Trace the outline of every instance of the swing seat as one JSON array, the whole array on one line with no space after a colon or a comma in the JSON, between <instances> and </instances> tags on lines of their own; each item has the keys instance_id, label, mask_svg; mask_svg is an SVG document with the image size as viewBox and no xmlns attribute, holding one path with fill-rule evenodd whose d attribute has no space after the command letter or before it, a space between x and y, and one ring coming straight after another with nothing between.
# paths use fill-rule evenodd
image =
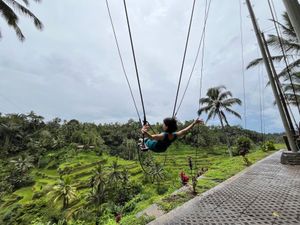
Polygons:
<instances>
[{"instance_id":1,"label":"swing seat","mask_svg":"<svg viewBox=\"0 0 300 225\"><path fill-rule=\"evenodd\" d=\"M148 151L149 149L145 144L143 140L144 139L139 139L139 141L138 146L141 151L144 152Z\"/></svg>"},{"instance_id":2,"label":"swing seat","mask_svg":"<svg viewBox=\"0 0 300 225\"><path fill-rule=\"evenodd\" d=\"M139 147L142 152L146 152L150 149L145 145L142 145L140 146Z\"/></svg>"}]
</instances>

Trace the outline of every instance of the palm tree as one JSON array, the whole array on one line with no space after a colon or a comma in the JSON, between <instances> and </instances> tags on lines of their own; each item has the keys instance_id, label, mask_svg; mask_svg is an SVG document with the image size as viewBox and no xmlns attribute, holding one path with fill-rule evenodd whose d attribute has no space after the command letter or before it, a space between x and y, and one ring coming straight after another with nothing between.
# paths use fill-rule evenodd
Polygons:
<instances>
[{"instance_id":1,"label":"palm tree","mask_svg":"<svg viewBox=\"0 0 300 225\"><path fill-rule=\"evenodd\" d=\"M152 182L156 182L157 186L160 186L160 181L162 181L165 177L164 169L160 163L155 162L152 168L151 169L150 175L151 177Z\"/></svg>"},{"instance_id":2,"label":"palm tree","mask_svg":"<svg viewBox=\"0 0 300 225\"><path fill-rule=\"evenodd\" d=\"M119 170L119 166L117 161L113 161L113 162L111 166L111 170L112 170L110 174L109 174L111 185L112 183L114 187L118 186L119 182L122 177L121 176L121 172Z\"/></svg>"},{"instance_id":3,"label":"palm tree","mask_svg":"<svg viewBox=\"0 0 300 225\"><path fill-rule=\"evenodd\" d=\"M297 106L297 101L300 102L300 72L296 72L291 74L293 83L293 85L290 83L283 83L283 90L285 94L287 100L289 104L294 105L292 106ZM286 77L283 81L283 82L287 81ZM294 89L296 94L295 96L294 91Z\"/></svg>"},{"instance_id":4,"label":"palm tree","mask_svg":"<svg viewBox=\"0 0 300 225\"><path fill-rule=\"evenodd\" d=\"M19 18L17 14L15 13L17 12L26 16L30 17L33 21L36 28L40 30L44 27L41 21L27 8L29 5L29 0L22 0L23 4L23 5L19 2L21 1L13 0L0 0L0 13L9 26L10 26L15 30L16 34L20 41L24 41L25 37L22 32L19 26L18 27ZM36 2L40 2L42 0L33 0ZM0 31L0 38L2 37L1 30Z\"/></svg>"},{"instance_id":5,"label":"palm tree","mask_svg":"<svg viewBox=\"0 0 300 225\"><path fill-rule=\"evenodd\" d=\"M128 160L131 160L135 158L135 157L136 141L132 139L125 139L124 141L126 148Z\"/></svg>"},{"instance_id":6,"label":"palm tree","mask_svg":"<svg viewBox=\"0 0 300 225\"><path fill-rule=\"evenodd\" d=\"M102 205L100 204L103 203L107 193L105 175L101 165L100 163L94 172L94 175L91 180L91 184L92 188L91 192L88 194L88 198L91 203L94 203L98 205Z\"/></svg>"},{"instance_id":7,"label":"palm tree","mask_svg":"<svg viewBox=\"0 0 300 225\"><path fill-rule=\"evenodd\" d=\"M285 58L287 59L288 65L278 73L278 77L280 78L282 83L283 89L287 97L288 102L292 104L292 105L296 105L296 97L299 103L300 101L300 81L299 77L300 57L300 45L293 27L287 13L285 11L282 16L283 18L283 23L276 21L276 23L282 31L282 37L277 36L272 34L268 35L267 44L273 48L278 51L279 49L279 54L271 57L272 61L275 63L282 63ZM259 64L263 63L263 58L258 58L248 63L247 69L251 68ZM293 88L291 84L291 80L296 83ZM281 47L281 43L284 50L285 54L283 54ZM294 87L296 96L292 93ZM289 74L291 75L291 79L289 78Z\"/></svg>"},{"instance_id":8,"label":"palm tree","mask_svg":"<svg viewBox=\"0 0 300 225\"><path fill-rule=\"evenodd\" d=\"M218 116L219 119L221 124L222 129L224 130L224 123L228 126L230 125L229 124L225 114L225 112L229 113L241 119L241 117L238 113L231 109L232 106L236 104L241 105L242 103L240 99L236 98L232 98L232 93L229 91L227 91L225 86L219 86L215 87L209 88L206 95L208 97L201 98L199 101L200 105L202 105L198 111L199 117L203 111L204 112L208 114L207 121L216 116ZM226 138L229 155L232 156L232 153L230 147L228 136L226 134Z\"/></svg>"},{"instance_id":9,"label":"palm tree","mask_svg":"<svg viewBox=\"0 0 300 225\"><path fill-rule=\"evenodd\" d=\"M53 202L55 203L60 200L64 201L63 202L63 209L66 209L71 201L76 198L76 188L71 185L71 179L68 177L64 179L60 179L58 184L53 187L53 191L48 194L52 194L54 199Z\"/></svg>"},{"instance_id":10,"label":"palm tree","mask_svg":"<svg viewBox=\"0 0 300 225\"><path fill-rule=\"evenodd\" d=\"M16 146L14 146L14 142L16 142L16 139L21 139L22 137L22 133L21 128L22 127L17 124L10 121L8 121L7 124L1 123L0 124L0 144L7 153L13 152L15 150Z\"/></svg>"},{"instance_id":11,"label":"palm tree","mask_svg":"<svg viewBox=\"0 0 300 225\"><path fill-rule=\"evenodd\" d=\"M32 163L33 160L32 157L24 155L23 153L17 160L11 160L10 162L14 163L15 166L17 170L21 172L23 174L27 172L30 168L34 167Z\"/></svg>"}]
</instances>

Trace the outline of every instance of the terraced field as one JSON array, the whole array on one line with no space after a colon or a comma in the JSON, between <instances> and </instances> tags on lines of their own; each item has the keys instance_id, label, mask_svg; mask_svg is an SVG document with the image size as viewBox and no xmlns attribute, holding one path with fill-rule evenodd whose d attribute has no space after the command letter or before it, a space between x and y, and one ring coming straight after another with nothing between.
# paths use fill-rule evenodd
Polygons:
<instances>
[{"instance_id":1,"label":"terraced field","mask_svg":"<svg viewBox=\"0 0 300 225\"><path fill-rule=\"evenodd\" d=\"M149 175L144 175L138 160L134 161L124 160L120 158L109 156L106 154L99 156L92 152L79 152L70 157L67 157L59 164L57 169L53 168L54 161L62 155L55 156L56 153L52 153L45 157L52 158L45 168L39 169L35 168L31 170L31 174L34 178L35 182L32 186L22 188L16 191L11 196L5 196L0 204L0 217L5 216L7 212L11 211L18 206L25 207L35 207L41 199L51 202L52 200L49 193L57 183L60 177L69 176L73 185L77 190L77 195L78 199L72 203L72 207L79 205L91 189L90 186L90 180L98 164L101 164L106 174L110 173L113 162L117 161L120 170L127 169L131 180L140 183ZM155 162L162 163L165 179L159 184L164 186L167 190L160 196L156 190L157 185L154 183L143 184L142 194L144 197L136 204L135 208L132 212L133 215L147 207L151 204L164 198L177 189L181 187L179 173L183 171L190 176L190 171L188 162L188 158L192 157L193 163L198 169L203 168L209 169L205 174L205 178L198 183L198 192L200 193L210 188L227 179L244 168L245 166L241 157L228 158L224 148L206 149L195 149L188 146L179 145L170 147L166 154L153 154ZM250 161L254 162L264 157L270 153L258 151L253 151L249 156ZM176 206L165 205L161 205L168 209ZM57 211L62 206L57 206ZM57 154L64 154L60 152Z\"/></svg>"}]
</instances>

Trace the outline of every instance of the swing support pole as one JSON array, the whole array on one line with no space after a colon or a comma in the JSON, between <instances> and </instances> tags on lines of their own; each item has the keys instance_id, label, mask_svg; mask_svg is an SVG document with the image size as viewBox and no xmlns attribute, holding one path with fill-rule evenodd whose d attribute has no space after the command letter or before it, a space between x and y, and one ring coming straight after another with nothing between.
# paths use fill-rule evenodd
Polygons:
<instances>
[{"instance_id":1,"label":"swing support pole","mask_svg":"<svg viewBox=\"0 0 300 225\"><path fill-rule=\"evenodd\" d=\"M275 81L273 76L276 76L276 74L273 74L270 65L273 61L269 60L266 52L266 48L264 44L262 34L258 26L252 6L250 0L246 0L246 2L250 15L256 35L257 39L261 52L270 82L273 92L279 111L286 133L291 149L293 153L297 153L298 151L294 137L288 123L281 100L279 96Z\"/></svg>"}]
</instances>

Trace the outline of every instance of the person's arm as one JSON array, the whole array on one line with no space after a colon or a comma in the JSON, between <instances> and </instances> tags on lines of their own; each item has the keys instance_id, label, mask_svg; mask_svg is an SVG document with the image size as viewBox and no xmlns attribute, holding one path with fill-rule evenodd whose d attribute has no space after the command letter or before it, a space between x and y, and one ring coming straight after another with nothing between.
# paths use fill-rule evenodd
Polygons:
<instances>
[{"instance_id":1,"label":"person's arm","mask_svg":"<svg viewBox=\"0 0 300 225\"><path fill-rule=\"evenodd\" d=\"M160 133L162 134L150 134L148 131L148 126L143 126L142 130L141 131L146 137L154 140L163 140L164 136L164 134Z\"/></svg>"},{"instance_id":2,"label":"person's arm","mask_svg":"<svg viewBox=\"0 0 300 225\"><path fill-rule=\"evenodd\" d=\"M182 137L183 136L187 133L193 128L195 124L204 124L203 120L199 119L198 119L194 121L190 124L190 125L183 129L177 132L176 131L176 135L179 137Z\"/></svg>"}]
</instances>

